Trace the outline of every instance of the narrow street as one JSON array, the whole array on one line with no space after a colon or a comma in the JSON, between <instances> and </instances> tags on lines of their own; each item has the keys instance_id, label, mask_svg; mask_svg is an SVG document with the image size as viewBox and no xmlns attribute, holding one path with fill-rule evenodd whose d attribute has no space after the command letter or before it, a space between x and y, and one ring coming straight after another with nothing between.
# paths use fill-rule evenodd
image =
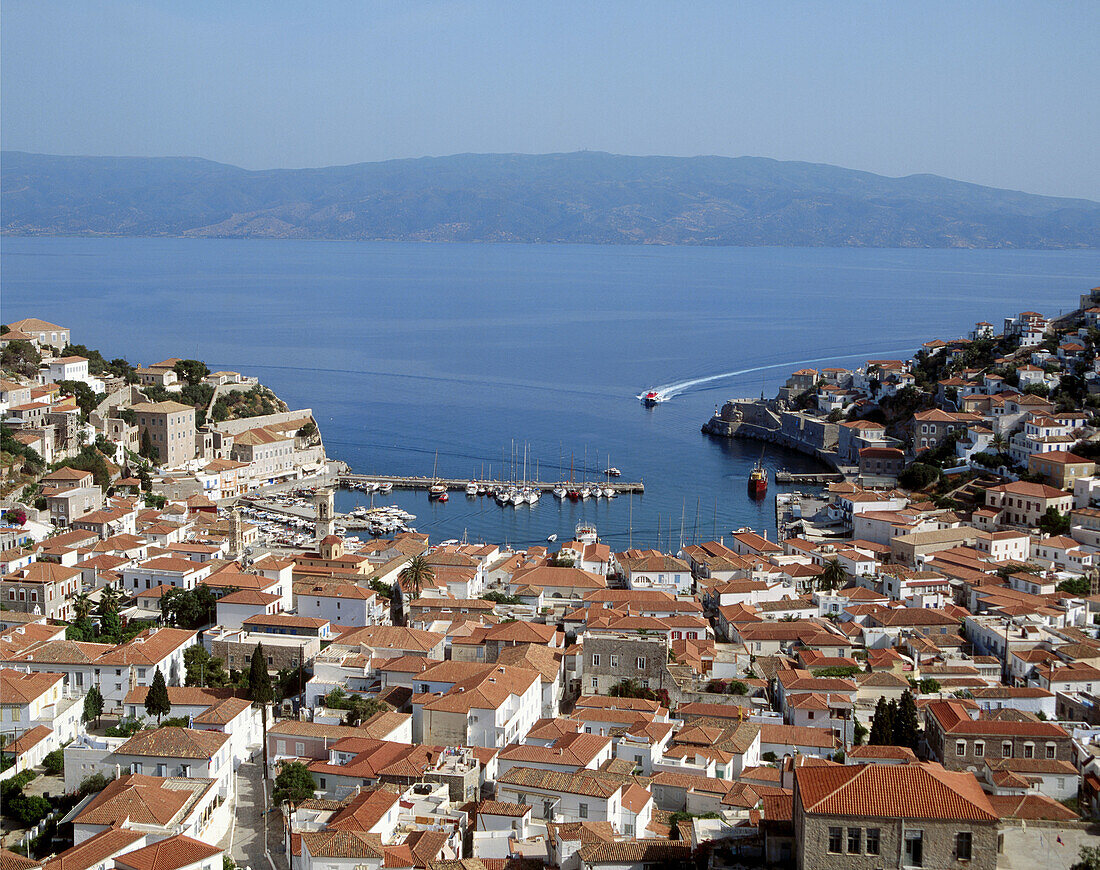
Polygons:
<instances>
[{"instance_id":1,"label":"narrow street","mask_svg":"<svg viewBox=\"0 0 1100 870\"><path fill-rule=\"evenodd\" d=\"M262 777L262 760L247 761L240 766L236 777L235 830L232 834L232 846L230 855L238 867L253 870L272 870L272 866L264 852L264 799ZM289 870L282 841L282 823L279 813L271 813L267 819L267 847L274 864L274 870ZM228 836L224 845L228 845Z\"/></svg>"}]
</instances>

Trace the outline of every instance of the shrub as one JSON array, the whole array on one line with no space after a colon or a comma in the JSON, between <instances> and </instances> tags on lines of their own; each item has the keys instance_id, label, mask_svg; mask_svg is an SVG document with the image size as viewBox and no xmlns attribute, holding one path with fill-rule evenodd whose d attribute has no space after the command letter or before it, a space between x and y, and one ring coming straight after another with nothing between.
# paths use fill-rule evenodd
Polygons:
<instances>
[{"instance_id":1,"label":"shrub","mask_svg":"<svg viewBox=\"0 0 1100 870\"><path fill-rule=\"evenodd\" d=\"M64 770L64 750L59 748L52 751L43 758L43 765L47 774L55 776L62 774Z\"/></svg>"},{"instance_id":2,"label":"shrub","mask_svg":"<svg viewBox=\"0 0 1100 870\"><path fill-rule=\"evenodd\" d=\"M103 773L97 772L84 778L81 782L79 788L79 795L83 797L103 790L111 782Z\"/></svg>"},{"instance_id":3,"label":"shrub","mask_svg":"<svg viewBox=\"0 0 1100 870\"><path fill-rule=\"evenodd\" d=\"M939 468L920 462L916 462L902 471L898 478L899 485L910 490L920 490L938 481L941 474Z\"/></svg>"}]
</instances>

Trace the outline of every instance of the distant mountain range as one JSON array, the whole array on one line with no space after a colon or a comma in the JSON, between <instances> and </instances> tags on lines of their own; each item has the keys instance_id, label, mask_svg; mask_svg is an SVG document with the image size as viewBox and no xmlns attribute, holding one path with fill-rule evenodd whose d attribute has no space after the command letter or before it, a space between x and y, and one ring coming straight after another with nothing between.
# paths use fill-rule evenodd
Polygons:
<instances>
[{"instance_id":1,"label":"distant mountain range","mask_svg":"<svg viewBox=\"0 0 1100 870\"><path fill-rule=\"evenodd\" d=\"M0 155L0 230L11 235L157 236L624 244L1023 248L1100 248L1100 202L1039 196L924 175L891 178L832 166L749 157L633 157L594 152L543 155L468 154L311 169L250 171L197 158L108 158L51 156L9 151Z\"/></svg>"}]
</instances>

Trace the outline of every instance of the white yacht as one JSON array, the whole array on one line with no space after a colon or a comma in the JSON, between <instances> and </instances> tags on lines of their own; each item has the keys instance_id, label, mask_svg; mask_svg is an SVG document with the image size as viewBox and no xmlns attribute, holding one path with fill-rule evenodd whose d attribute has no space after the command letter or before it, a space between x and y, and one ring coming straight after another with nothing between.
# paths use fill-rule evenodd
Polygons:
<instances>
[{"instance_id":1,"label":"white yacht","mask_svg":"<svg viewBox=\"0 0 1100 870\"><path fill-rule=\"evenodd\" d=\"M466 485L465 489L466 495L472 497L476 497L478 494L478 485L476 481L472 480Z\"/></svg>"},{"instance_id":2,"label":"white yacht","mask_svg":"<svg viewBox=\"0 0 1100 870\"><path fill-rule=\"evenodd\" d=\"M562 500L566 499L567 491L563 484L559 483L553 488L552 493L557 499Z\"/></svg>"},{"instance_id":3,"label":"white yacht","mask_svg":"<svg viewBox=\"0 0 1100 870\"><path fill-rule=\"evenodd\" d=\"M536 488L528 488L525 493L525 497L528 504L532 505L537 504L541 496L541 491Z\"/></svg>"}]
</instances>

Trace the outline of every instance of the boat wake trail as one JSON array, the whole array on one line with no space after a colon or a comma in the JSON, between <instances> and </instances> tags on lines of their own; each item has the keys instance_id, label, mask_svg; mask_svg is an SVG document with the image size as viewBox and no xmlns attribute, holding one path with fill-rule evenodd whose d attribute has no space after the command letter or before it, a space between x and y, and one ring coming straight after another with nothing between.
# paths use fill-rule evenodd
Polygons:
<instances>
[{"instance_id":1,"label":"boat wake trail","mask_svg":"<svg viewBox=\"0 0 1100 870\"><path fill-rule=\"evenodd\" d=\"M881 352L867 351L851 354L832 355L809 359L794 360L778 363L767 364L740 369L677 382L651 388L635 397L640 400L649 393L657 393L657 401L664 401L692 390L703 385L748 374L821 362L833 361L879 355L886 355L907 352L912 349L901 350L895 349Z\"/></svg>"}]
</instances>

